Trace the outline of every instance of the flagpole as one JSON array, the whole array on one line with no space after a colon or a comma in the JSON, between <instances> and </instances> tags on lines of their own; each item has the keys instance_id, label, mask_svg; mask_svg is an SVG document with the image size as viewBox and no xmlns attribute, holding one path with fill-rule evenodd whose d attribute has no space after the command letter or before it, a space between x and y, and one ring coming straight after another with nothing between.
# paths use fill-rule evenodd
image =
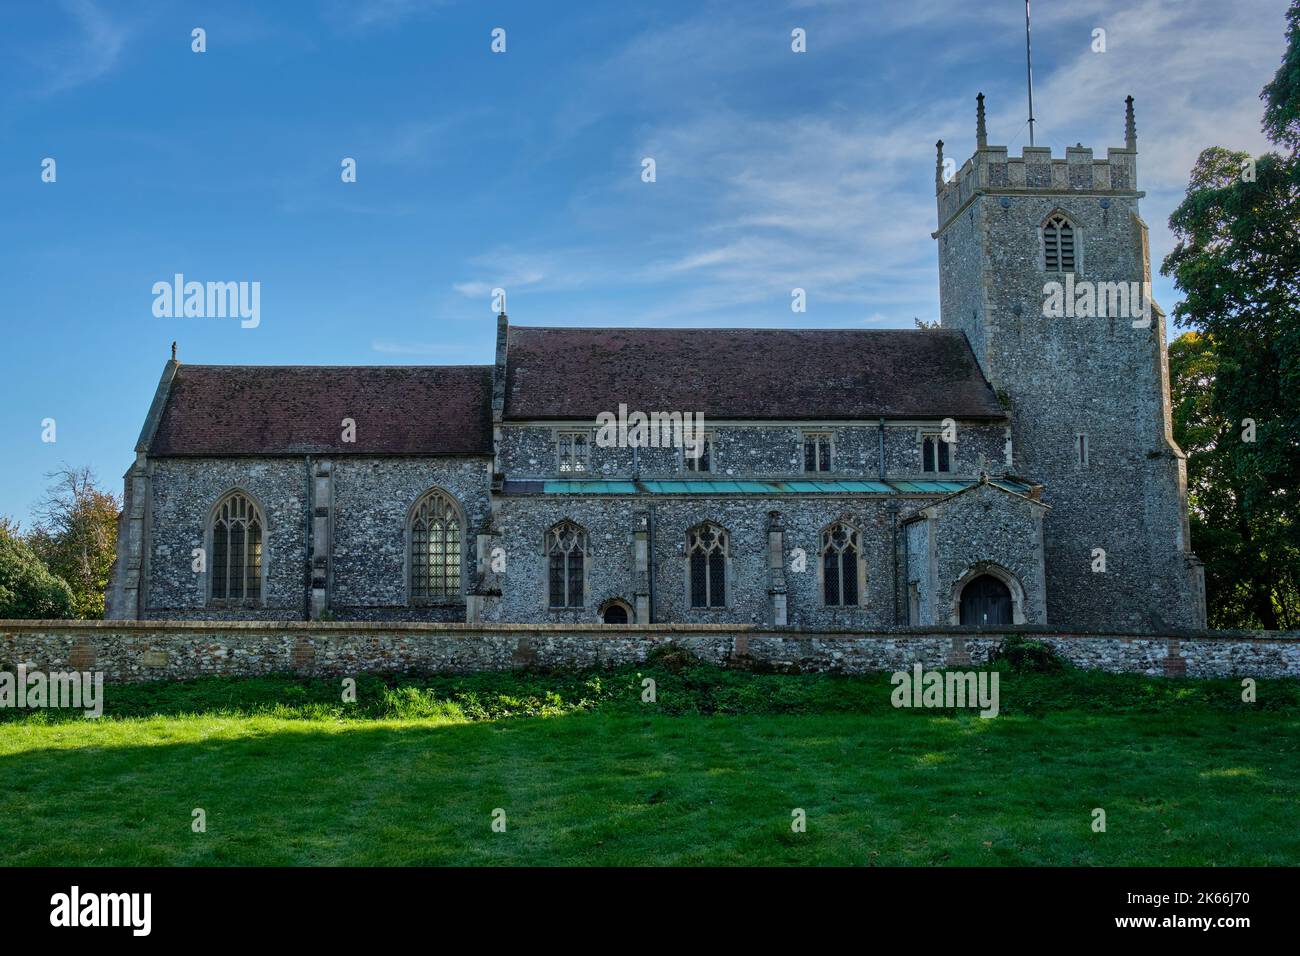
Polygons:
<instances>
[{"instance_id":1,"label":"flagpole","mask_svg":"<svg viewBox=\"0 0 1300 956\"><path fill-rule=\"evenodd\" d=\"M1026 44L1027 77L1028 89L1029 117L1029 138L1030 146L1034 146L1034 124L1032 86L1032 66L1030 36L1030 0L1025 0Z\"/></svg>"}]
</instances>

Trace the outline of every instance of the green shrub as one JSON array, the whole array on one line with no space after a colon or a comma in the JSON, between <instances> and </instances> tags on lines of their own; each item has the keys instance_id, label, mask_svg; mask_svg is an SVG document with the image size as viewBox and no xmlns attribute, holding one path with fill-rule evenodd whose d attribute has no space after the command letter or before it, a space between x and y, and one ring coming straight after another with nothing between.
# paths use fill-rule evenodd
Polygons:
<instances>
[{"instance_id":1,"label":"green shrub","mask_svg":"<svg viewBox=\"0 0 1300 956\"><path fill-rule=\"evenodd\" d=\"M1025 673L1058 673L1072 666L1067 660L1060 656L1052 646L1044 642L1025 638L1019 635L1008 635L991 654L991 661L995 666L1001 665L1010 670Z\"/></svg>"},{"instance_id":2,"label":"green shrub","mask_svg":"<svg viewBox=\"0 0 1300 956\"><path fill-rule=\"evenodd\" d=\"M679 673L685 669L701 664L702 660L690 650L671 643L665 643L654 648L646 655L646 664L650 667L659 667L674 673Z\"/></svg>"},{"instance_id":3,"label":"green shrub","mask_svg":"<svg viewBox=\"0 0 1300 956\"><path fill-rule=\"evenodd\" d=\"M68 584L62 579L52 574L36 554L24 541L6 532L0 534L0 618L13 619L70 619L76 617L73 594Z\"/></svg>"}]
</instances>

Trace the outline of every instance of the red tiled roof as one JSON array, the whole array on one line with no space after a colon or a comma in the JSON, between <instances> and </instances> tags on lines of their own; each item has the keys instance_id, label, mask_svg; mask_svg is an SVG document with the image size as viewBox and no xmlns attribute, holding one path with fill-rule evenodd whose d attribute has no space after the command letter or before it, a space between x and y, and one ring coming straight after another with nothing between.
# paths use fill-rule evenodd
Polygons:
<instances>
[{"instance_id":1,"label":"red tiled roof","mask_svg":"<svg viewBox=\"0 0 1300 956\"><path fill-rule=\"evenodd\" d=\"M955 330L890 329L874 330L510 328L505 418L510 419L592 419L602 411L616 412L622 402L631 410L696 412L715 419L805 419L822 420L939 418L1002 419L1006 414L980 370L964 334Z\"/></svg>"},{"instance_id":2,"label":"red tiled roof","mask_svg":"<svg viewBox=\"0 0 1300 956\"><path fill-rule=\"evenodd\" d=\"M179 365L149 451L153 455L342 454L492 454L491 402L491 366L357 367ZM342 442L342 422L346 417L356 420L355 443Z\"/></svg>"}]
</instances>

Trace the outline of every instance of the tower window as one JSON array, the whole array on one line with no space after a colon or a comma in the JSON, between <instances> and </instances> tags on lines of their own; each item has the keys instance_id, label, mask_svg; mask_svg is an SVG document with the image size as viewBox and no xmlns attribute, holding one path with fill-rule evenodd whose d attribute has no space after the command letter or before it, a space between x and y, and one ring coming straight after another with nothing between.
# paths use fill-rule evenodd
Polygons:
<instances>
[{"instance_id":1,"label":"tower window","mask_svg":"<svg viewBox=\"0 0 1300 956\"><path fill-rule=\"evenodd\" d=\"M921 450L922 454L922 472L946 473L951 471L951 450L950 443L944 441L940 435L931 434L922 436Z\"/></svg>"},{"instance_id":2,"label":"tower window","mask_svg":"<svg viewBox=\"0 0 1300 956\"><path fill-rule=\"evenodd\" d=\"M1076 231L1070 221L1060 214L1053 214L1043 226L1044 267L1047 272L1074 272L1076 268Z\"/></svg>"},{"instance_id":3,"label":"tower window","mask_svg":"<svg viewBox=\"0 0 1300 956\"><path fill-rule=\"evenodd\" d=\"M1075 434L1075 449L1077 466L1080 468L1087 468L1089 464L1089 442L1087 434L1081 432Z\"/></svg>"},{"instance_id":4,"label":"tower window","mask_svg":"<svg viewBox=\"0 0 1300 956\"><path fill-rule=\"evenodd\" d=\"M829 432L807 432L803 434L804 452L804 472L828 472L832 470L833 453L832 436Z\"/></svg>"}]
</instances>

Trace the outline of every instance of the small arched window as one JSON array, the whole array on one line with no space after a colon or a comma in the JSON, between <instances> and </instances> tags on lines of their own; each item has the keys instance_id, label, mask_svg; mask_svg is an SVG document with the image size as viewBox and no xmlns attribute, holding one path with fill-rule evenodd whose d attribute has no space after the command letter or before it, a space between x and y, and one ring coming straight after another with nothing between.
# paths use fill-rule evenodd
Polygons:
<instances>
[{"instance_id":1,"label":"small arched window","mask_svg":"<svg viewBox=\"0 0 1300 956\"><path fill-rule=\"evenodd\" d=\"M1074 272L1076 267L1076 230L1072 223L1062 214L1056 213L1049 217L1042 228L1045 271L1053 272Z\"/></svg>"},{"instance_id":2,"label":"small arched window","mask_svg":"<svg viewBox=\"0 0 1300 956\"><path fill-rule=\"evenodd\" d=\"M410 598L413 604L456 600L461 596L462 578L462 546L463 534L460 511L455 501L446 492L436 489L425 494L412 509L409 530L410 552Z\"/></svg>"},{"instance_id":3,"label":"small arched window","mask_svg":"<svg viewBox=\"0 0 1300 956\"><path fill-rule=\"evenodd\" d=\"M691 608L721 608L726 606L726 573L728 538L725 530L711 523L705 523L689 532L687 545L690 604Z\"/></svg>"},{"instance_id":4,"label":"small arched window","mask_svg":"<svg viewBox=\"0 0 1300 956\"><path fill-rule=\"evenodd\" d=\"M262 578L264 521L259 508L246 494L235 491L224 497L213 511L211 533L210 596L212 601L237 603L260 602L262 597Z\"/></svg>"},{"instance_id":5,"label":"small arched window","mask_svg":"<svg viewBox=\"0 0 1300 956\"><path fill-rule=\"evenodd\" d=\"M581 526L566 520L555 525L547 533L546 542L549 570L549 607L554 608L579 608L584 606L585 561L587 548L587 534Z\"/></svg>"},{"instance_id":6,"label":"small arched window","mask_svg":"<svg viewBox=\"0 0 1300 956\"><path fill-rule=\"evenodd\" d=\"M824 604L828 607L852 607L859 605L859 532L847 523L837 522L823 531L821 548Z\"/></svg>"}]
</instances>

